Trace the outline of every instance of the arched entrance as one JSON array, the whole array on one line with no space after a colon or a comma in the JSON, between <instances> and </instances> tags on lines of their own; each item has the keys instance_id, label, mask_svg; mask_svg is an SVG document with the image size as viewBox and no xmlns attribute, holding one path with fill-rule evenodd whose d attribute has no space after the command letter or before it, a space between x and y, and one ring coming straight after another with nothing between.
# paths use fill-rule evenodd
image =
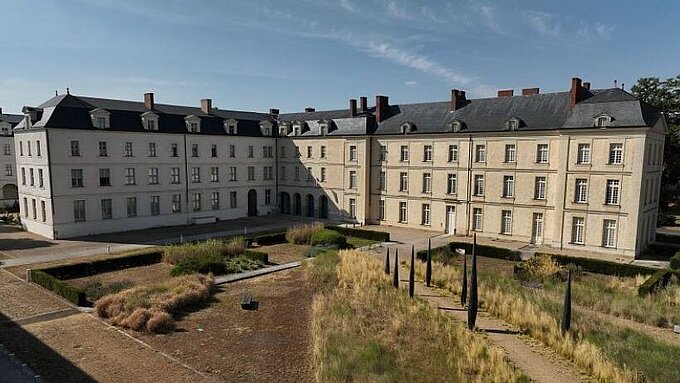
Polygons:
<instances>
[{"instance_id":1,"label":"arched entrance","mask_svg":"<svg viewBox=\"0 0 680 383\"><path fill-rule=\"evenodd\" d=\"M291 206L290 195L286 192L281 192L280 199L280 210L281 214L290 214L291 212Z\"/></svg>"},{"instance_id":2,"label":"arched entrance","mask_svg":"<svg viewBox=\"0 0 680 383\"><path fill-rule=\"evenodd\" d=\"M294 198L294 214L297 215L302 215L302 201L301 196L299 193L295 193Z\"/></svg>"},{"instance_id":3,"label":"arched entrance","mask_svg":"<svg viewBox=\"0 0 680 383\"><path fill-rule=\"evenodd\" d=\"M327 196L323 195L319 197L319 206L320 204L319 211L319 218L322 218L327 219L329 215L329 211L328 200Z\"/></svg>"},{"instance_id":4,"label":"arched entrance","mask_svg":"<svg viewBox=\"0 0 680 383\"><path fill-rule=\"evenodd\" d=\"M2 199L9 200L18 200L18 190L17 185L13 184L7 184L2 187Z\"/></svg>"},{"instance_id":5,"label":"arched entrance","mask_svg":"<svg viewBox=\"0 0 680 383\"><path fill-rule=\"evenodd\" d=\"M257 194L256 190L252 189L248 191L248 210L247 215L250 216L256 216L257 214Z\"/></svg>"},{"instance_id":6,"label":"arched entrance","mask_svg":"<svg viewBox=\"0 0 680 383\"><path fill-rule=\"evenodd\" d=\"M307 208L306 212L306 216L309 217L314 217L315 215L315 208L314 197L310 194L309 193L306 197L306 208Z\"/></svg>"}]
</instances>

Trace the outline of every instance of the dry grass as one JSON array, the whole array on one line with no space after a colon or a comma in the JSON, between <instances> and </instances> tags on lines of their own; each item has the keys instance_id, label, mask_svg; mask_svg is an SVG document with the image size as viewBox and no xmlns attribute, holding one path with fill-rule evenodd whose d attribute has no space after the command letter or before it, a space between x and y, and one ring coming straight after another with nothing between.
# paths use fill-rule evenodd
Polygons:
<instances>
[{"instance_id":1,"label":"dry grass","mask_svg":"<svg viewBox=\"0 0 680 383\"><path fill-rule=\"evenodd\" d=\"M135 287L118 293L105 296L95 303L95 311L101 318L109 318L113 325L145 332L168 332L174 328L173 314L180 310L192 307L204 302L208 299L214 286L213 276L193 275L173 279L167 282L153 285Z\"/></svg>"},{"instance_id":2,"label":"dry grass","mask_svg":"<svg viewBox=\"0 0 680 383\"><path fill-rule=\"evenodd\" d=\"M561 334L559 322L555 318L542 310L542 308L530 301L520 294L513 294L515 282L506 278L486 278L479 286L480 300L485 311L519 328L535 339L556 351L561 355L571 360L598 380L604 382L632 382L639 381L639 377L633 372L626 368L620 368L603 356L602 351L586 340ZM457 267L438 265L433 277L434 284L457 294L461 291L462 283L462 270ZM425 265L419 262L416 266L416 271L420 278L425 275Z\"/></svg>"},{"instance_id":3,"label":"dry grass","mask_svg":"<svg viewBox=\"0 0 680 383\"><path fill-rule=\"evenodd\" d=\"M290 243L302 245L309 245L313 234L320 231L324 229L324 225L321 223L316 222L316 223L309 224L296 226L289 228L286 233L286 240Z\"/></svg>"},{"instance_id":4,"label":"dry grass","mask_svg":"<svg viewBox=\"0 0 680 383\"><path fill-rule=\"evenodd\" d=\"M246 240L242 237L235 237L226 242L216 239L210 239L205 241L194 243L189 243L178 245L168 245L164 247L163 262L175 265L183 259L194 256L219 256L234 257L243 254L246 248Z\"/></svg>"},{"instance_id":5,"label":"dry grass","mask_svg":"<svg viewBox=\"0 0 680 383\"><path fill-rule=\"evenodd\" d=\"M420 299L410 300L404 290L395 290L383 272L381 263L366 253L355 251L341 251L339 257L334 253L327 253L316 258L310 271L334 275L322 279L329 281L337 280L335 287L315 297L313 308L313 338L316 381L327 382L441 382L445 381L484 382L506 382L527 381L526 377L510 365L504 358L502 351L490 345L481 334L467 331L463 324L454 321L448 316Z\"/></svg>"},{"instance_id":6,"label":"dry grass","mask_svg":"<svg viewBox=\"0 0 680 383\"><path fill-rule=\"evenodd\" d=\"M549 255L538 255L526 260L518 263L516 267L516 276L523 280L541 282L549 278L556 276L561 270L561 266Z\"/></svg>"}]
</instances>

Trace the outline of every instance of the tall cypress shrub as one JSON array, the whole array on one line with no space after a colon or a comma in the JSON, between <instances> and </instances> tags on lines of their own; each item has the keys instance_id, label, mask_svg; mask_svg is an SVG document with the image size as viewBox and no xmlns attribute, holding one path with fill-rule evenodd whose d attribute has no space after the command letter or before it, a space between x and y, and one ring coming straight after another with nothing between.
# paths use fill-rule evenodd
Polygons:
<instances>
[{"instance_id":1,"label":"tall cypress shrub","mask_svg":"<svg viewBox=\"0 0 680 383\"><path fill-rule=\"evenodd\" d=\"M396 288L400 287L399 286L399 272L398 253L398 247L395 251L394 269L393 276L393 286Z\"/></svg>"},{"instance_id":2,"label":"tall cypress shrub","mask_svg":"<svg viewBox=\"0 0 680 383\"><path fill-rule=\"evenodd\" d=\"M473 242L472 267L471 275L470 296L470 300L468 308L468 329L473 330L475 326L478 308L478 297L477 274L476 249L476 233L475 233Z\"/></svg>"},{"instance_id":3,"label":"tall cypress shrub","mask_svg":"<svg viewBox=\"0 0 680 383\"><path fill-rule=\"evenodd\" d=\"M384 269L385 274L389 275L390 273L390 250L388 247L387 250L385 260L385 271Z\"/></svg>"},{"instance_id":4,"label":"tall cypress shrub","mask_svg":"<svg viewBox=\"0 0 680 383\"><path fill-rule=\"evenodd\" d=\"M463 254L464 258L463 273L462 278L462 282L461 301L461 307L465 307L467 303L467 254L465 253Z\"/></svg>"},{"instance_id":5,"label":"tall cypress shrub","mask_svg":"<svg viewBox=\"0 0 680 383\"><path fill-rule=\"evenodd\" d=\"M428 238L428 247L426 263L426 287L430 287L431 283L432 273L432 267L431 246L431 240L432 239Z\"/></svg>"},{"instance_id":6,"label":"tall cypress shrub","mask_svg":"<svg viewBox=\"0 0 680 383\"><path fill-rule=\"evenodd\" d=\"M571 269L568 272L568 277L564 300L563 314L562 316L561 327L562 333L566 333L570 330L571 318Z\"/></svg>"},{"instance_id":7,"label":"tall cypress shrub","mask_svg":"<svg viewBox=\"0 0 680 383\"><path fill-rule=\"evenodd\" d=\"M414 297L415 277L415 264L414 266L415 258L415 254L414 245L412 245L411 259L411 263L409 277L409 297L412 298Z\"/></svg>"}]
</instances>

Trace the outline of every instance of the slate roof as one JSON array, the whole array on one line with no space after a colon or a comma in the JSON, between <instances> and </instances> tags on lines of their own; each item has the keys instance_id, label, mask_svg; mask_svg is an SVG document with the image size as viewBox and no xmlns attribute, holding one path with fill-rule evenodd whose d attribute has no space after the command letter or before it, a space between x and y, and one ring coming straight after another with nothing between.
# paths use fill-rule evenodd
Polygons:
<instances>
[{"instance_id":1,"label":"slate roof","mask_svg":"<svg viewBox=\"0 0 680 383\"><path fill-rule=\"evenodd\" d=\"M7 122L14 126L23 120L24 116L22 115L4 114L0 114L0 122Z\"/></svg>"}]
</instances>

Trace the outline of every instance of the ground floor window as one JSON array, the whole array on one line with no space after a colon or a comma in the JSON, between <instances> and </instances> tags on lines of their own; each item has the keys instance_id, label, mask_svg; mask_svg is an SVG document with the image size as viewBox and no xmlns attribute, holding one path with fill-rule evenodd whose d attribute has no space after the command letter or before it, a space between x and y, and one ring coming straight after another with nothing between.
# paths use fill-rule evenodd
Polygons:
<instances>
[{"instance_id":1,"label":"ground floor window","mask_svg":"<svg viewBox=\"0 0 680 383\"><path fill-rule=\"evenodd\" d=\"M85 204L85 200L75 200L74 203L74 221L77 222L82 222L86 221Z\"/></svg>"},{"instance_id":2,"label":"ground floor window","mask_svg":"<svg viewBox=\"0 0 680 383\"><path fill-rule=\"evenodd\" d=\"M407 203L405 202L399 202L399 222L405 223L406 222L407 222L408 215L407 208Z\"/></svg>"},{"instance_id":3,"label":"ground floor window","mask_svg":"<svg viewBox=\"0 0 680 383\"><path fill-rule=\"evenodd\" d=\"M192 196L192 207L193 211L200 211L201 209L201 194L199 193L193 193Z\"/></svg>"},{"instance_id":4,"label":"ground floor window","mask_svg":"<svg viewBox=\"0 0 680 383\"><path fill-rule=\"evenodd\" d=\"M616 220L605 219L603 222L603 244L602 242L603 247L613 248L616 247Z\"/></svg>"},{"instance_id":5,"label":"ground floor window","mask_svg":"<svg viewBox=\"0 0 680 383\"><path fill-rule=\"evenodd\" d=\"M103 220L108 219L112 219L112 200L110 199L102 199L101 202L101 216Z\"/></svg>"},{"instance_id":6,"label":"ground floor window","mask_svg":"<svg viewBox=\"0 0 680 383\"><path fill-rule=\"evenodd\" d=\"M232 191L231 193L230 191L230 207L232 208L236 208L237 206L237 193L236 191Z\"/></svg>"},{"instance_id":7,"label":"ground floor window","mask_svg":"<svg viewBox=\"0 0 680 383\"><path fill-rule=\"evenodd\" d=\"M380 200L379 203L379 210L378 214L379 216L379 220L385 220L385 200Z\"/></svg>"},{"instance_id":8,"label":"ground floor window","mask_svg":"<svg viewBox=\"0 0 680 383\"><path fill-rule=\"evenodd\" d=\"M272 204L272 200L271 189L265 189L265 198L264 196L265 205L270 205Z\"/></svg>"},{"instance_id":9,"label":"ground floor window","mask_svg":"<svg viewBox=\"0 0 680 383\"><path fill-rule=\"evenodd\" d=\"M511 234L512 230L512 212L509 210L504 210L502 211L501 222L501 233L504 234Z\"/></svg>"},{"instance_id":10,"label":"ground floor window","mask_svg":"<svg viewBox=\"0 0 680 383\"><path fill-rule=\"evenodd\" d=\"M577 244L584 244L584 237L585 221L583 217L573 217L572 226L572 243Z\"/></svg>"},{"instance_id":11,"label":"ground floor window","mask_svg":"<svg viewBox=\"0 0 680 383\"><path fill-rule=\"evenodd\" d=\"M421 224L424 225L430 225L431 216L430 205L428 204L422 204L421 215Z\"/></svg>"},{"instance_id":12,"label":"ground floor window","mask_svg":"<svg viewBox=\"0 0 680 383\"><path fill-rule=\"evenodd\" d=\"M128 197L126 202L127 210L127 217L136 217L137 215L137 202L136 197Z\"/></svg>"},{"instance_id":13,"label":"ground floor window","mask_svg":"<svg viewBox=\"0 0 680 383\"><path fill-rule=\"evenodd\" d=\"M212 210L219 210L220 208L220 199L219 192L212 192L211 197L211 206Z\"/></svg>"},{"instance_id":14,"label":"ground floor window","mask_svg":"<svg viewBox=\"0 0 680 383\"><path fill-rule=\"evenodd\" d=\"M181 212L182 209L181 204L181 194L176 194L172 196L172 211L173 213L177 213Z\"/></svg>"},{"instance_id":15,"label":"ground floor window","mask_svg":"<svg viewBox=\"0 0 680 383\"><path fill-rule=\"evenodd\" d=\"M160 196L151 196L150 199L150 212L152 216L156 216L160 215Z\"/></svg>"},{"instance_id":16,"label":"ground floor window","mask_svg":"<svg viewBox=\"0 0 680 383\"><path fill-rule=\"evenodd\" d=\"M482 208L473 208L473 223L472 227L473 231L482 231L483 227L483 213Z\"/></svg>"},{"instance_id":17,"label":"ground floor window","mask_svg":"<svg viewBox=\"0 0 680 383\"><path fill-rule=\"evenodd\" d=\"M352 198L350 198L349 201L349 214L351 218L356 218L356 199Z\"/></svg>"}]
</instances>

